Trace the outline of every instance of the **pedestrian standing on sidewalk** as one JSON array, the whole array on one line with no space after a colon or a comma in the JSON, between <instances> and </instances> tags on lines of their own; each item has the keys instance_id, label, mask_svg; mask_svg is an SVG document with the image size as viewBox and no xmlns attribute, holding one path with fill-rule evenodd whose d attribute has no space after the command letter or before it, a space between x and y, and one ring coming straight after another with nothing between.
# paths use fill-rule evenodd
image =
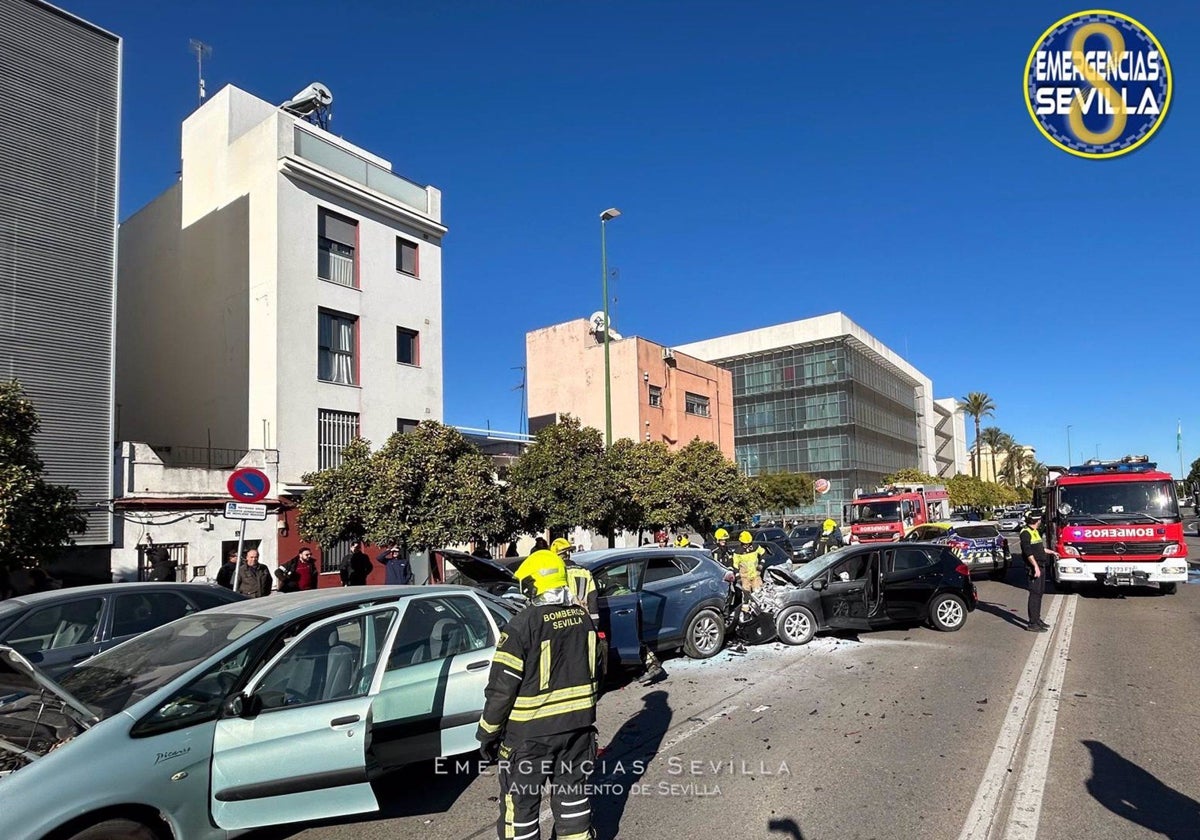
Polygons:
<instances>
[{"instance_id":1,"label":"pedestrian standing on sidewalk","mask_svg":"<svg viewBox=\"0 0 1200 840\"><path fill-rule=\"evenodd\" d=\"M265 597L271 594L272 587L272 575L265 567L259 563L259 553L257 549L250 549L245 554L245 560L238 572L237 592L249 598Z\"/></svg>"},{"instance_id":2,"label":"pedestrian standing on sidewalk","mask_svg":"<svg viewBox=\"0 0 1200 840\"><path fill-rule=\"evenodd\" d=\"M373 568L372 562L365 551L365 544L359 539L353 544L351 553L342 562L339 569L339 573L343 586L363 586L367 584L367 579Z\"/></svg>"},{"instance_id":3,"label":"pedestrian standing on sidewalk","mask_svg":"<svg viewBox=\"0 0 1200 840\"><path fill-rule=\"evenodd\" d=\"M318 587L318 572L311 549L307 547L302 547L296 556L276 569L275 574L278 580L278 591L282 593L313 590Z\"/></svg>"},{"instance_id":4,"label":"pedestrian standing on sidewalk","mask_svg":"<svg viewBox=\"0 0 1200 840\"><path fill-rule=\"evenodd\" d=\"M1028 624L1026 629L1032 632L1047 632L1050 628L1041 618L1041 608L1046 572L1049 561L1058 555L1047 550L1040 532L1041 514L1037 511L1030 511L1026 516L1026 527L1021 530L1020 535L1021 554L1025 561L1028 575Z\"/></svg>"},{"instance_id":5,"label":"pedestrian standing on sidewalk","mask_svg":"<svg viewBox=\"0 0 1200 840\"><path fill-rule=\"evenodd\" d=\"M385 569L385 585L411 585L415 582L414 575L409 558L401 553L397 545L392 544L377 557L377 562L383 565Z\"/></svg>"}]
</instances>

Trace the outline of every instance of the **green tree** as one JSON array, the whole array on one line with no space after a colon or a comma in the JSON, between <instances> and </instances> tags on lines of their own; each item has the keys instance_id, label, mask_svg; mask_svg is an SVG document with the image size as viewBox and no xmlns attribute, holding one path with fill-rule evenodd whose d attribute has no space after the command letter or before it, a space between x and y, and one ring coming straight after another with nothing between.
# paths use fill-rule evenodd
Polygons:
<instances>
[{"instance_id":1,"label":"green tree","mask_svg":"<svg viewBox=\"0 0 1200 840\"><path fill-rule=\"evenodd\" d=\"M373 455L367 442L357 439L345 448L341 466L305 476L312 489L301 499L299 522L301 536L327 546L343 539L363 538L377 544L396 543L409 550L424 550L483 537L494 541L512 534L512 518L508 513L504 492L495 479L492 463L452 427L426 420L408 434L396 433Z\"/></svg>"},{"instance_id":2,"label":"green tree","mask_svg":"<svg viewBox=\"0 0 1200 840\"><path fill-rule=\"evenodd\" d=\"M951 505L955 507L970 507L981 508L989 506L992 496L982 481L975 476L960 474L953 477L947 481L947 489Z\"/></svg>"},{"instance_id":3,"label":"green tree","mask_svg":"<svg viewBox=\"0 0 1200 840\"><path fill-rule=\"evenodd\" d=\"M790 509L811 505L815 501L814 480L809 474L781 472L782 473L762 473L752 480L764 510L784 514Z\"/></svg>"},{"instance_id":4,"label":"green tree","mask_svg":"<svg viewBox=\"0 0 1200 840\"><path fill-rule=\"evenodd\" d=\"M376 543L394 542L411 550L423 550L483 538L494 541L510 536L511 518L505 512L505 494L495 480L492 461L480 452L455 429L434 421L424 421L408 434L396 433L374 457L374 482L367 500L368 521L367 538Z\"/></svg>"},{"instance_id":5,"label":"green tree","mask_svg":"<svg viewBox=\"0 0 1200 840\"><path fill-rule=\"evenodd\" d=\"M980 473L980 429L982 417L994 416L996 405L987 393L981 392L971 392L962 400L964 413L973 418L975 427L975 446L974 471L977 477Z\"/></svg>"},{"instance_id":6,"label":"green tree","mask_svg":"<svg viewBox=\"0 0 1200 840\"><path fill-rule=\"evenodd\" d=\"M298 525L302 538L329 547L341 540L363 538L369 528L368 513L368 499L375 482L375 467L368 442L362 439L354 439L343 449L341 466L302 476L302 481L311 487L304 495L299 503Z\"/></svg>"},{"instance_id":7,"label":"green tree","mask_svg":"<svg viewBox=\"0 0 1200 840\"><path fill-rule=\"evenodd\" d=\"M562 533L573 527L594 528L610 534L616 520L610 476L601 433L596 429L582 426L578 419L565 415L560 421L539 431L534 441L513 464L509 472L509 498L524 531L535 533L548 529L552 533Z\"/></svg>"},{"instance_id":8,"label":"green tree","mask_svg":"<svg viewBox=\"0 0 1200 840\"><path fill-rule=\"evenodd\" d=\"M992 471L992 479L998 482L1000 475L997 466L997 454L1004 450L1014 442L1012 436L995 426L990 426L982 429L979 436L983 444L989 447Z\"/></svg>"},{"instance_id":9,"label":"green tree","mask_svg":"<svg viewBox=\"0 0 1200 840\"><path fill-rule=\"evenodd\" d=\"M682 519L672 525L685 524L704 536L712 533L716 523L746 522L759 501L757 492L748 479L740 473L736 465L727 459L716 444L696 438L676 453L671 474L671 478L682 507Z\"/></svg>"},{"instance_id":10,"label":"green tree","mask_svg":"<svg viewBox=\"0 0 1200 840\"><path fill-rule=\"evenodd\" d=\"M1019 444L1013 442L1004 450L1005 458L1003 473L1010 486L1015 488L1023 485L1026 473L1032 462L1032 458L1027 450Z\"/></svg>"},{"instance_id":11,"label":"green tree","mask_svg":"<svg viewBox=\"0 0 1200 840\"><path fill-rule=\"evenodd\" d=\"M917 469L913 468L905 468L885 477L883 480L884 484L894 484L898 483L909 484L930 484L937 485L943 483L943 479L929 474L924 473Z\"/></svg>"},{"instance_id":12,"label":"green tree","mask_svg":"<svg viewBox=\"0 0 1200 840\"><path fill-rule=\"evenodd\" d=\"M1188 484L1193 487L1197 484L1200 484L1200 458L1198 458L1192 462L1187 479ZM1200 502L1200 498L1196 501Z\"/></svg>"},{"instance_id":13,"label":"green tree","mask_svg":"<svg viewBox=\"0 0 1200 840\"><path fill-rule=\"evenodd\" d=\"M669 527L684 520L684 513L680 498L672 481L672 471L675 457L665 443L658 441L636 443L626 437L615 442L604 454L610 474L612 502L612 528L635 532Z\"/></svg>"},{"instance_id":14,"label":"green tree","mask_svg":"<svg viewBox=\"0 0 1200 840\"><path fill-rule=\"evenodd\" d=\"M0 383L0 569L14 569L31 563L39 564L52 558L62 546L72 543L71 535L84 533L87 522L78 509L78 492L72 488L48 483L43 479L44 463L37 457L35 440L40 424L34 405L25 395L20 384L14 380Z\"/></svg>"},{"instance_id":15,"label":"green tree","mask_svg":"<svg viewBox=\"0 0 1200 840\"><path fill-rule=\"evenodd\" d=\"M1045 484L1048 474L1048 469L1046 464L1035 460L1029 468L1030 478L1029 487L1032 488L1042 486ZM1029 501L1029 498L1025 498L1021 501Z\"/></svg>"}]
</instances>

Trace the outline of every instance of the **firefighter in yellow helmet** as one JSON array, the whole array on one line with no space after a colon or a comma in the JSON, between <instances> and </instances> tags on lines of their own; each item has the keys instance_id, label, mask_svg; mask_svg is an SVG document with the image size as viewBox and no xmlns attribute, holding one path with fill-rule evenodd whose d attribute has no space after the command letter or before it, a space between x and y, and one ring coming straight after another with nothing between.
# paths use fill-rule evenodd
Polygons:
<instances>
[{"instance_id":1,"label":"firefighter in yellow helmet","mask_svg":"<svg viewBox=\"0 0 1200 840\"><path fill-rule=\"evenodd\" d=\"M530 555L515 574L531 605L510 619L497 644L485 693L485 707L477 731L481 755L490 762L499 759L500 815L497 825L498 838L539 838L541 787L549 781L555 835L561 840L589 840L593 838L587 780L596 756L595 707L603 671L595 628L586 610L573 603L565 564L555 552L542 549Z\"/></svg>"},{"instance_id":2,"label":"firefighter in yellow helmet","mask_svg":"<svg viewBox=\"0 0 1200 840\"><path fill-rule=\"evenodd\" d=\"M845 545L836 521L828 517L823 523L821 532L814 547L814 556L821 556Z\"/></svg>"},{"instance_id":3,"label":"firefighter in yellow helmet","mask_svg":"<svg viewBox=\"0 0 1200 840\"><path fill-rule=\"evenodd\" d=\"M574 603L584 607L588 612L594 623L598 628L600 619L597 600L597 593L593 576L590 571L574 562L571 555L575 548L566 538L557 538L551 544L551 550L563 560Z\"/></svg>"},{"instance_id":4,"label":"firefighter in yellow helmet","mask_svg":"<svg viewBox=\"0 0 1200 840\"><path fill-rule=\"evenodd\" d=\"M728 545L729 533L725 528L718 528L714 533L714 538L716 545L713 551L713 556L715 560L725 566L732 567L733 548Z\"/></svg>"},{"instance_id":5,"label":"firefighter in yellow helmet","mask_svg":"<svg viewBox=\"0 0 1200 840\"><path fill-rule=\"evenodd\" d=\"M749 610L748 600L750 593L757 591L763 587L760 572L761 559L766 550L760 545L755 545L751 534L747 531L741 531L738 539L739 545L734 550L732 564L738 579L738 585L742 595L742 610Z\"/></svg>"}]
</instances>

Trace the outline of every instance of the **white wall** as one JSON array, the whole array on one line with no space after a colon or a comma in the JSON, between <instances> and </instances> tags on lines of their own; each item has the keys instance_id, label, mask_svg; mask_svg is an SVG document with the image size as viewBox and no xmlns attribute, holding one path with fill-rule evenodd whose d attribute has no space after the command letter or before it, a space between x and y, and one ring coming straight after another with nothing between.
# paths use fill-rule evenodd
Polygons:
<instances>
[{"instance_id":1,"label":"white wall","mask_svg":"<svg viewBox=\"0 0 1200 840\"><path fill-rule=\"evenodd\" d=\"M269 514L265 522L225 520L221 512L228 497L226 485L230 470L166 467L150 447L144 443L124 442L117 450L114 467L118 512L114 517L115 542L111 557L111 567L114 581L137 580L138 545L149 535L155 544L187 543L187 579L192 579L192 566L205 565L208 579L215 578L222 559L222 541L237 541L239 530L245 526L245 539L260 539L260 561L272 570L278 565L276 517ZM276 487L278 479L278 452L251 450L239 465L261 469ZM142 507L138 502L151 502Z\"/></svg>"}]
</instances>

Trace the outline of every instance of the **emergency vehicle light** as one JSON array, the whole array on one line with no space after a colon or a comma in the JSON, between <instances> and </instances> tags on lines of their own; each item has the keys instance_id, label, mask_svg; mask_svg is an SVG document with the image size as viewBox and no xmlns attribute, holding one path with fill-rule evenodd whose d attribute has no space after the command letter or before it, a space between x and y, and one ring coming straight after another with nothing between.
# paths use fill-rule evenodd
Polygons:
<instances>
[{"instance_id":1,"label":"emergency vehicle light","mask_svg":"<svg viewBox=\"0 0 1200 840\"><path fill-rule=\"evenodd\" d=\"M1149 462L1132 463L1122 461L1118 462L1090 462L1083 465L1069 467L1068 473L1072 475L1088 475L1119 472L1134 472L1139 473L1157 470L1157 464Z\"/></svg>"}]
</instances>

